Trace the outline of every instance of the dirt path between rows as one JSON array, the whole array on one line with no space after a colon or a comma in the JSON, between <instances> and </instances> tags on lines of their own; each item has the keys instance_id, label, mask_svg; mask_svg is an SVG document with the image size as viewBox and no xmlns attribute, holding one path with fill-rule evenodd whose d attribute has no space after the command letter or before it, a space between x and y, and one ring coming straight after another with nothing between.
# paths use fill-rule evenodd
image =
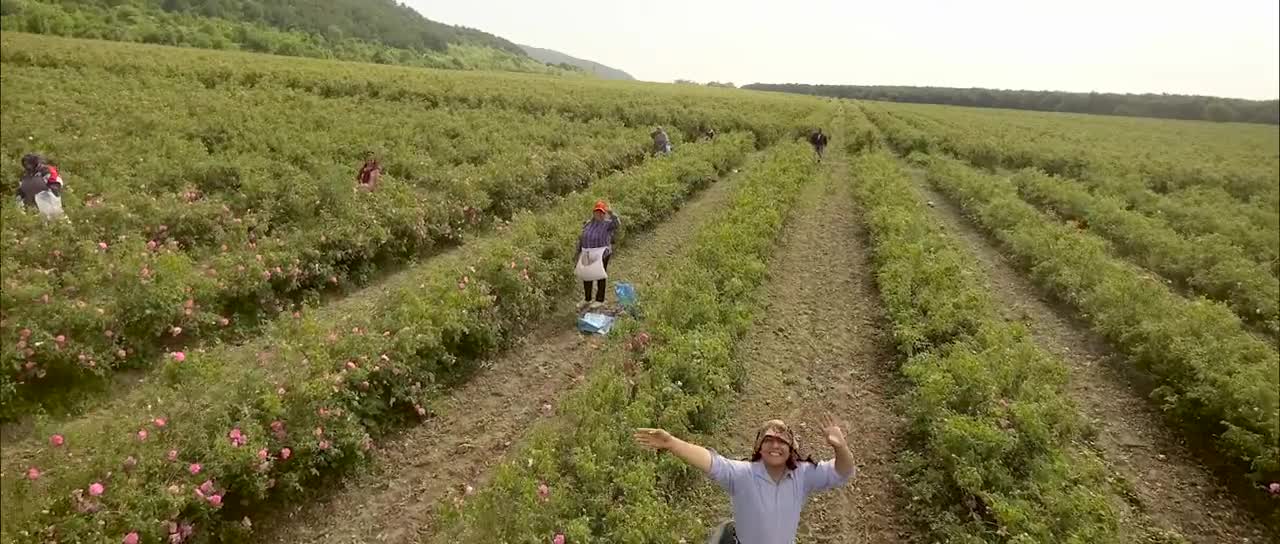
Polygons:
<instances>
[{"instance_id":1,"label":"dirt path between rows","mask_svg":"<svg viewBox=\"0 0 1280 544\"><path fill-rule=\"evenodd\" d=\"M338 491L256 525L270 528L258 541L285 543L415 542L429 537L434 509L441 498L465 485L481 487L506 453L516 447L535 422L554 413L558 399L583 379L605 338L579 334L574 327L575 307L581 296L580 286L553 312L521 340L517 346L483 365L479 373L434 406L436 417L379 445L373 469ZM727 203L738 176L730 176L691 198L677 213L648 233L637 235L619 250L610 267L611 280L632 281L641 297L654 280L660 263L671 258L698 230L699 225L713 218Z\"/></svg>"},{"instance_id":2,"label":"dirt path between rows","mask_svg":"<svg viewBox=\"0 0 1280 544\"><path fill-rule=\"evenodd\" d=\"M1148 524L1164 530L1173 529L1195 543L1280 542L1280 534L1262 524L1242 506L1211 471L1203 466L1144 394L1150 390L1150 384L1112 349L1105 340L1042 292L999 252L993 240L964 218L959 207L929 185L922 171L913 168L917 188L950 232L976 256L989 282L989 291L1000 304L1005 318L1027 324L1037 344L1068 363L1070 371L1069 393L1098 430L1094 445L1112 472L1124 479L1131 492L1128 498L1136 510L1126 513L1125 523Z\"/></svg>"},{"instance_id":3,"label":"dirt path between rows","mask_svg":"<svg viewBox=\"0 0 1280 544\"><path fill-rule=\"evenodd\" d=\"M810 497L797 534L798 543L897 543L914 541L914 527L905 514L904 490L896 483L894 464L904 443L904 421L895 411L892 398L901 390L888 328L875 287L865 239L850 190L851 179L842 156L832 156L822 178L804 192L770 264L770 279L764 290L765 307L745 339L738 355L747 367L748 379L742 394L735 402L736 412L723 430L705 440L728 457L748 457L759 424L774 417L788 422L799 436L802 454L825 460L833 455L821 433L822 416L829 412L842 421L859 473L846 487ZM727 497L710 483L698 492L700 505L712 519L730 517Z\"/></svg>"}]
</instances>

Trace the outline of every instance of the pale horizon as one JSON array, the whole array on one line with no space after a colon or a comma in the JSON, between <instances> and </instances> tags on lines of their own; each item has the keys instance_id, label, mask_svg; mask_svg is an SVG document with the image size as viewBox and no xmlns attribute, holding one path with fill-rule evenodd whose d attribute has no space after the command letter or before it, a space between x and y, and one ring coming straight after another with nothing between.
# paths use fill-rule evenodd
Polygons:
<instances>
[{"instance_id":1,"label":"pale horizon","mask_svg":"<svg viewBox=\"0 0 1280 544\"><path fill-rule=\"evenodd\" d=\"M708 0L669 4L617 4L584 0L546 0L542 2L505 2L501 5L405 1L430 20L480 29L519 44L549 49L625 71L640 80L666 82L683 79L701 82L890 85L1061 91L1200 95L1266 100L1280 98L1280 1L1228 0L1213 3L1176 0L1171 2L1083 0L1072 5L989 0L964 5L938 0L918 0L888 4L817 0L793 8L758 0Z\"/></svg>"}]
</instances>

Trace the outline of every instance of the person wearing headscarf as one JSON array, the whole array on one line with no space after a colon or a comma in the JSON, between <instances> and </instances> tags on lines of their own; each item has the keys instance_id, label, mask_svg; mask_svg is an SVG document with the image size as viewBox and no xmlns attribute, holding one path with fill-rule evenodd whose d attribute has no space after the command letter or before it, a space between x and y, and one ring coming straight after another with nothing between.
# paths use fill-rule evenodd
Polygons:
<instances>
[{"instance_id":1,"label":"person wearing headscarf","mask_svg":"<svg viewBox=\"0 0 1280 544\"><path fill-rule=\"evenodd\" d=\"M730 460L712 450L678 439L663 429L641 428L634 433L634 440L642 446L672 453L686 463L704 472L730 495L734 515L732 520L721 524L711 542L727 544L788 544L794 542L804 504L811 495L845 485L856 474L856 465L842 429L829 415L824 422L823 431L827 443L834 451L834 459L819 462L800 454L800 444L793 431L781 420L767 420L756 433L752 455L746 460Z\"/></svg>"},{"instance_id":2,"label":"person wearing headscarf","mask_svg":"<svg viewBox=\"0 0 1280 544\"><path fill-rule=\"evenodd\" d=\"M669 154L671 150L670 138L662 126L658 126L651 134L655 154Z\"/></svg>"},{"instance_id":3,"label":"person wearing headscarf","mask_svg":"<svg viewBox=\"0 0 1280 544\"><path fill-rule=\"evenodd\" d=\"M373 151L367 151L365 154L365 159L357 175L357 188L361 190L370 191L375 189L382 173L382 168Z\"/></svg>"},{"instance_id":4,"label":"person wearing headscarf","mask_svg":"<svg viewBox=\"0 0 1280 544\"><path fill-rule=\"evenodd\" d=\"M62 179L55 166L48 164L45 158L37 154L28 154L22 157L21 163L23 171L16 192L16 197L24 207L36 207L36 195L46 190L50 191L54 195L60 197L64 184Z\"/></svg>"}]
</instances>

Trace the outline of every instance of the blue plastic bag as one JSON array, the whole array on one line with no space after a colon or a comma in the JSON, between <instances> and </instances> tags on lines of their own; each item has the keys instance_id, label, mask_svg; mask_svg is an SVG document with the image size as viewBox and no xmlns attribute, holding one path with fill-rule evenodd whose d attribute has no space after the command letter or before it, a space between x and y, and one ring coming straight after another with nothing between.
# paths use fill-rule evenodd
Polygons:
<instances>
[{"instance_id":1,"label":"blue plastic bag","mask_svg":"<svg viewBox=\"0 0 1280 544\"><path fill-rule=\"evenodd\" d=\"M613 286L618 303L626 309L630 309L635 306L637 299L636 291L633 285L627 282L618 282Z\"/></svg>"},{"instance_id":2,"label":"blue plastic bag","mask_svg":"<svg viewBox=\"0 0 1280 544\"><path fill-rule=\"evenodd\" d=\"M615 318L609 315L594 313L587 313L578 318L577 325L579 331L592 334L606 335L613 325Z\"/></svg>"}]
</instances>

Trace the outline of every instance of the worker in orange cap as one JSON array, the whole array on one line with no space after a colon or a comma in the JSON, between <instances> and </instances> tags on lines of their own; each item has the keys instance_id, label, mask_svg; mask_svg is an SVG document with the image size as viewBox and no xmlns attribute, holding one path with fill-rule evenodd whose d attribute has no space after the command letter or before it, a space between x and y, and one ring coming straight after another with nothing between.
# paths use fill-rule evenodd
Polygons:
<instances>
[{"instance_id":1,"label":"worker in orange cap","mask_svg":"<svg viewBox=\"0 0 1280 544\"><path fill-rule=\"evenodd\" d=\"M574 260L576 264L582 256L584 251L601 254L604 268L607 269L612 252L611 248L613 236L620 225L620 221L605 201L601 200L594 205L592 219L585 224L578 242ZM580 306L589 306L596 308L602 306L605 300L606 279L600 279L595 281L584 281L584 300ZM595 287L593 301L593 282Z\"/></svg>"}]
</instances>

